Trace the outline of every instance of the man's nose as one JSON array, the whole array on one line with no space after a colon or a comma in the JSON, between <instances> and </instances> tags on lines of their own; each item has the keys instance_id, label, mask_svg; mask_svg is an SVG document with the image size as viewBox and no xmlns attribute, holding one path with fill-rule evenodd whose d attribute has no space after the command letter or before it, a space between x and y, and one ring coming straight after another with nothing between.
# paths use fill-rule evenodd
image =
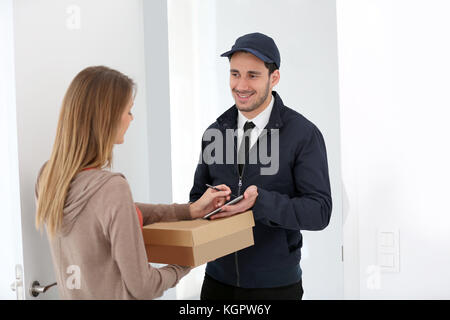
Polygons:
<instances>
[{"instance_id":1,"label":"man's nose","mask_svg":"<svg viewBox=\"0 0 450 320\"><path fill-rule=\"evenodd\" d=\"M236 80L238 81L235 88L239 91L249 91L250 89L248 80L244 79L240 78L242 79Z\"/></svg>"}]
</instances>

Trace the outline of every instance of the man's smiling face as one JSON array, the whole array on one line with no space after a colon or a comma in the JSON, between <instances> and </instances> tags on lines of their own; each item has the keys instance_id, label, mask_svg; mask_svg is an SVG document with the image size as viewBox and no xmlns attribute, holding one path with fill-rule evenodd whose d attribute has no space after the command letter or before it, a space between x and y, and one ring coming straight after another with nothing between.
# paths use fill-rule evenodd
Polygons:
<instances>
[{"instance_id":1,"label":"man's smiling face","mask_svg":"<svg viewBox=\"0 0 450 320\"><path fill-rule=\"evenodd\" d=\"M245 114L252 115L256 115L260 112L270 103L272 90L273 86L277 84L279 80L279 71L276 70L269 76L268 68L265 66L264 62L252 54L247 52L237 52L232 55L230 62L230 86L234 100L238 109ZM254 117L247 117L250 119Z\"/></svg>"}]
</instances>

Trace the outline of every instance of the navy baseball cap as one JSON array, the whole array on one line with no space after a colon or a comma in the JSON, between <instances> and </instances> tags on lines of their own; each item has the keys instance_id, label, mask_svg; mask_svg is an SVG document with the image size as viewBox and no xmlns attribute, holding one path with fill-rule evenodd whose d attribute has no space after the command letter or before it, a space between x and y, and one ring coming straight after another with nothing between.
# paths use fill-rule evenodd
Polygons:
<instances>
[{"instance_id":1,"label":"navy baseball cap","mask_svg":"<svg viewBox=\"0 0 450 320\"><path fill-rule=\"evenodd\" d=\"M263 61L269 63L275 63L278 68L280 68L280 62L281 60L279 51L273 39L270 37L261 33L252 33L244 35L238 38L233 46L232 46L231 50L220 55L223 57L231 57L235 52L240 51L245 51L250 53L254 55Z\"/></svg>"}]
</instances>

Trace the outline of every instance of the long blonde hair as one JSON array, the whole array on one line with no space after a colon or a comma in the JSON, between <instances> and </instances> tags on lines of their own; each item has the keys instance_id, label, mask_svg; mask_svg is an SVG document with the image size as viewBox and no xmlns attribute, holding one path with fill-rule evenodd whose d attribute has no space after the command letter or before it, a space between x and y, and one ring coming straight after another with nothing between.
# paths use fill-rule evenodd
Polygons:
<instances>
[{"instance_id":1,"label":"long blonde hair","mask_svg":"<svg viewBox=\"0 0 450 320\"><path fill-rule=\"evenodd\" d=\"M128 102L134 93L135 84L129 77L115 70L102 66L97 66L84 69L73 79L64 97L59 117L56 135L50 159L44 167L40 176L38 184L38 195L36 219L36 228L41 229L44 223L50 237L54 236L60 229L62 225L64 205L70 184L75 175L85 168L110 168L112 163L112 151L122 115Z\"/></svg>"}]
</instances>

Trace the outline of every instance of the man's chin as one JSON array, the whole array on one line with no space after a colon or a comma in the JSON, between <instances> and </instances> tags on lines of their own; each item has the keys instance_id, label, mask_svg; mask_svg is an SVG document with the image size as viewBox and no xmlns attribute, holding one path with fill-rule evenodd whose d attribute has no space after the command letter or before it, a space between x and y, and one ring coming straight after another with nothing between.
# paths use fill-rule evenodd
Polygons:
<instances>
[{"instance_id":1,"label":"man's chin","mask_svg":"<svg viewBox=\"0 0 450 320\"><path fill-rule=\"evenodd\" d=\"M255 110L259 107L258 106L252 105L242 105L235 101L236 106L239 111L244 112L250 112Z\"/></svg>"}]
</instances>

